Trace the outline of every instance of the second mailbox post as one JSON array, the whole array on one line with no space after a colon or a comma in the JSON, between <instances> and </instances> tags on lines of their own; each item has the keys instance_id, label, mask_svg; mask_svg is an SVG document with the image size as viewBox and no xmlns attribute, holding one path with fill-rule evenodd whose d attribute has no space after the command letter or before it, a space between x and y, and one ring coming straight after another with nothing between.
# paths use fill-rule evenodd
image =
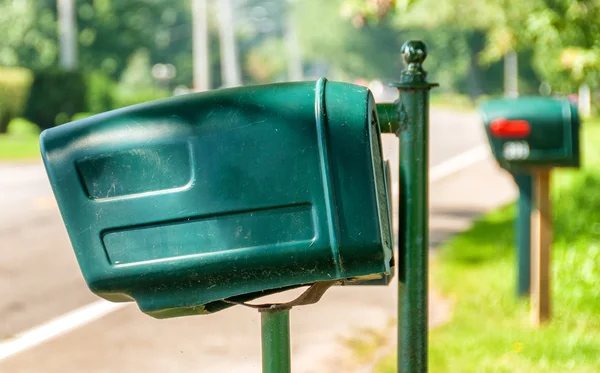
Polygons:
<instances>
[{"instance_id":1,"label":"second mailbox post","mask_svg":"<svg viewBox=\"0 0 600 373\"><path fill-rule=\"evenodd\" d=\"M549 194L551 169L557 167L580 167L579 134L580 123L577 109L566 100L538 97L525 97L516 99L505 99L488 101L482 105L481 110L486 131L493 154L500 166L514 175L520 189L519 216L517 233L519 250L518 259L518 274L519 292L524 293L531 287L532 322L535 326L550 318L549 254L552 237L550 201ZM524 176L533 174L533 191Z\"/></svg>"}]
</instances>

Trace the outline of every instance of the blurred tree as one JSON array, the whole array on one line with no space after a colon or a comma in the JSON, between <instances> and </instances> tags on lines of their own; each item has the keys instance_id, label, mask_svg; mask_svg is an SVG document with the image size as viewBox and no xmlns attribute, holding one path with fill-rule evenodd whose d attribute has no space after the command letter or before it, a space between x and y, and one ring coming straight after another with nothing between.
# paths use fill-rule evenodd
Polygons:
<instances>
[{"instance_id":1,"label":"blurred tree","mask_svg":"<svg viewBox=\"0 0 600 373\"><path fill-rule=\"evenodd\" d=\"M110 0L77 0L80 49L80 65L88 69L94 70L98 69L116 78L120 76L132 54L141 49L152 51L168 42L168 29L174 25L177 20L176 7L186 5L183 0L174 0L169 2L168 6L153 0L130 0L126 1Z\"/></svg>"},{"instance_id":2,"label":"blurred tree","mask_svg":"<svg viewBox=\"0 0 600 373\"><path fill-rule=\"evenodd\" d=\"M286 15L290 9L289 5L290 1L274 0L243 0L237 2L234 14L237 32L237 45L243 66L242 77L244 82L253 83L265 83L280 80L284 75L287 69L287 55L285 46L283 41L286 27Z\"/></svg>"},{"instance_id":3,"label":"blurred tree","mask_svg":"<svg viewBox=\"0 0 600 373\"><path fill-rule=\"evenodd\" d=\"M480 55L482 62L487 63L498 61L509 51L530 52L534 69L538 76L560 90L572 91L576 85L585 82L597 88L600 72L600 0L473 0L469 1L459 0L418 0L401 2L388 0L347 0L343 6L351 10L353 19L384 19L386 15L392 14L395 23L402 27L418 27L429 29L435 27L455 25L465 29L479 30L485 33L487 42Z\"/></svg>"},{"instance_id":4,"label":"blurred tree","mask_svg":"<svg viewBox=\"0 0 600 373\"><path fill-rule=\"evenodd\" d=\"M31 84L33 78L31 73L28 69L12 67L8 68L0 68L0 134L8 132L8 125L12 119L23 114L28 97Z\"/></svg>"},{"instance_id":5,"label":"blurred tree","mask_svg":"<svg viewBox=\"0 0 600 373\"><path fill-rule=\"evenodd\" d=\"M535 67L554 88L568 93L574 91L576 85L586 82L594 88L598 88L600 75L600 25L598 21L600 17L600 0L582 0L578 1L560 0L536 0L522 23L516 24L512 29L518 43L533 46Z\"/></svg>"},{"instance_id":6,"label":"blurred tree","mask_svg":"<svg viewBox=\"0 0 600 373\"><path fill-rule=\"evenodd\" d=\"M321 1L317 0L305 0L301 7L295 7L300 40L305 57L314 61L326 62L330 67L333 76L342 79L352 79L361 78L372 79L376 78L391 79L399 75L401 66L398 53L404 36L394 27L389 20L384 20L380 23L367 23L357 26L350 23L344 18L349 16L340 8L344 1L340 0Z\"/></svg>"},{"instance_id":7,"label":"blurred tree","mask_svg":"<svg viewBox=\"0 0 600 373\"><path fill-rule=\"evenodd\" d=\"M178 56L187 54L191 55L191 19L188 0L173 0L167 3L151 0L76 0L79 46L79 63L82 69L93 71L99 70L115 79L119 78L132 54L142 48L149 51L151 63L168 62L175 64L182 79L176 78L174 82L188 84L191 80L191 66L179 66L183 60ZM36 70L56 66L58 57L57 34L57 15L56 0L5 0L0 3L0 31L4 37L0 41L0 64L8 66L18 65Z\"/></svg>"},{"instance_id":8,"label":"blurred tree","mask_svg":"<svg viewBox=\"0 0 600 373\"><path fill-rule=\"evenodd\" d=\"M453 21L446 14L453 14L443 3L436 6L442 8L441 12L433 12L417 3L399 2L383 2L387 11L404 9L402 15L411 12L411 17L385 17L385 12L372 8L376 2L361 0L320 2L306 0L299 15L300 33L307 56L315 60L326 61L341 78L382 78L386 80L396 80L402 67L399 52L402 43L407 39L416 38L425 40L436 53L430 55L426 66L432 80L441 83L442 90L469 93L473 98L483 93L494 94L502 91L502 68L496 64L483 65L478 61L477 54L485 47L485 31L472 27L462 26L461 22ZM341 17L331 17L337 11Z\"/></svg>"},{"instance_id":9,"label":"blurred tree","mask_svg":"<svg viewBox=\"0 0 600 373\"><path fill-rule=\"evenodd\" d=\"M145 49L139 49L131 56L126 67L121 75L119 83L124 89L131 90L135 90L152 88L156 86L156 82L152 75L149 52Z\"/></svg>"},{"instance_id":10,"label":"blurred tree","mask_svg":"<svg viewBox=\"0 0 600 373\"><path fill-rule=\"evenodd\" d=\"M266 39L260 44L250 49L246 57L245 66L245 70L252 83L265 83L285 80L287 67L285 49L283 40L279 38Z\"/></svg>"},{"instance_id":11,"label":"blurred tree","mask_svg":"<svg viewBox=\"0 0 600 373\"><path fill-rule=\"evenodd\" d=\"M177 0L169 2L162 2L163 8L168 4L162 15L163 20L166 25L162 30L156 34L156 45L150 49L152 62L160 63L172 63L177 69L177 74L173 80L173 85L183 85L191 87L193 78L192 43L192 19L189 0ZM216 7L209 7L209 60L211 72L211 87L217 87L221 86L220 61L220 49L217 25Z\"/></svg>"},{"instance_id":12,"label":"blurred tree","mask_svg":"<svg viewBox=\"0 0 600 373\"><path fill-rule=\"evenodd\" d=\"M0 39L0 64L6 66L21 66L34 69L41 69L49 67L55 63L58 55L56 29L56 6L48 8L46 1L20 0L5 0L0 2Z\"/></svg>"}]
</instances>

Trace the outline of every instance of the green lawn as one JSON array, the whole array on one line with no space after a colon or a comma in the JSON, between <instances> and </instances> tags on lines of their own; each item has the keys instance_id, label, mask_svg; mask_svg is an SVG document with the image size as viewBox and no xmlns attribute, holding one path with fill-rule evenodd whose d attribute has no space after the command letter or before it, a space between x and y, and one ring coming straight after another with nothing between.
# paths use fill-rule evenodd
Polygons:
<instances>
[{"instance_id":1,"label":"green lawn","mask_svg":"<svg viewBox=\"0 0 600 373\"><path fill-rule=\"evenodd\" d=\"M472 229L450 240L435 257L431 271L433 286L455 303L451 322L430 332L430 372L517 372L521 373L536 372L600 372L600 146L600 121L586 121L583 133L584 168L578 172L571 170L553 172L553 194L555 239L552 254L553 319L550 324L538 330L532 329L529 323L529 299L517 299L515 295L515 262L513 244L513 221L515 206L511 205L489 214L475 224ZM379 366L379 372L395 372L395 356L391 356Z\"/></svg>"},{"instance_id":2,"label":"green lawn","mask_svg":"<svg viewBox=\"0 0 600 373\"><path fill-rule=\"evenodd\" d=\"M40 157L39 142L39 131L35 125L22 119L15 119L9 124L8 133L4 134L0 134L0 161L7 160L26 160L35 159Z\"/></svg>"}]
</instances>

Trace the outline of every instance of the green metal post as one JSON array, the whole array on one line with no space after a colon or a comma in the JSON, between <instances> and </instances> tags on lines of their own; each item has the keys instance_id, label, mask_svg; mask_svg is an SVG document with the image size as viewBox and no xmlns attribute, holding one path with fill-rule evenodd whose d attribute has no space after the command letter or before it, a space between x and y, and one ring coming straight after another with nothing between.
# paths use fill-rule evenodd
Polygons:
<instances>
[{"instance_id":1,"label":"green metal post","mask_svg":"<svg viewBox=\"0 0 600 373\"><path fill-rule=\"evenodd\" d=\"M428 161L429 90L437 84L428 83L422 65L427 55L426 45L420 41L407 41L402 48L402 55L407 68L402 72L400 82L392 85L397 87L400 93L397 103L400 122L400 188L399 247L406 251L399 253L398 346L398 370L403 373L427 373L428 311Z\"/></svg>"},{"instance_id":2,"label":"green metal post","mask_svg":"<svg viewBox=\"0 0 600 373\"><path fill-rule=\"evenodd\" d=\"M517 294L520 296L527 296L530 292L530 277L531 255L531 222L532 200L532 193L533 177L528 174L514 174L513 176L518 187L519 191L518 208L517 217L515 220L515 234L517 250Z\"/></svg>"},{"instance_id":3,"label":"green metal post","mask_svg":"<svg viewBox=\"0 0 600 373\"><path fill-rule=\"evenodd\" d=\"M291 373L290 343L289 310L281 310L271 311L265 310L261 311L262 356L263 373Z\"/></svg>"}]
</instances>

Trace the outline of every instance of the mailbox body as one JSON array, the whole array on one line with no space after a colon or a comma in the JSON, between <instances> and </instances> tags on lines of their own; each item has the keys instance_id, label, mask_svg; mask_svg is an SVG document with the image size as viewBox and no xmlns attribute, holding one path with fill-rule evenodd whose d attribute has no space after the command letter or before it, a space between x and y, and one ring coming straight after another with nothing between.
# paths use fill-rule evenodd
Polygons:
<instances>
[{"instance_id":1,"label":"mailbox body","mask_svg":"<svg viewBox=\"0 0 600 373\"><path fill-rule=\"evenodd\" d=\"M366 88L323 80L316 82L291 83L229 89L186 95L112 111L46 130L41 137L42 156L81 270L92 292L111 301L136 301L143 312L161 318L214 312L230 305L223 299L246 300L284 289L320 281L389 275L392 251L387 192L375 104L371 94Z\"/></svg>"},{"instance_id":2,"label":"mailbox body","mask_svg":"<svg viewBox=\"0 0 600 373\"><path fill-rule=\"evenodd\" d=\"M512 172L525 171L535 168L570 167L578 167L580 163L579 135L580 123L576 108L565 99L557 99L542 97L522 97L524 98L492 100L486 102L480 107L486 131L494 156L502 167Z\"/></svg>"}]
</instances>

